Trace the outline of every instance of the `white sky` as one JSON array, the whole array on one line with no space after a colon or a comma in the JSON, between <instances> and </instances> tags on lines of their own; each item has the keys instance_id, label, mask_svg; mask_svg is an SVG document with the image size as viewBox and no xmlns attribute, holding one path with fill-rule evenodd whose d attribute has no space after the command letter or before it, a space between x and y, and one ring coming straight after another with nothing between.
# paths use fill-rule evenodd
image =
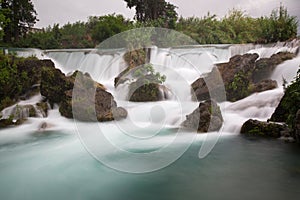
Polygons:
<instances>
[{"instance_id":1,"label":"white sky","mask_svg":"<svg viewBox=\"0 0 300 200\"><path fill-rule=\"evenodd\" d=\"M126 8L126 2L123 0L32 0L33 3L38 14L39 21L35 26L39 28L58 23L61 25L71 22L72 23L79 20L82 21L87 21L89 16L97 16L115 13L118 14L122 14L128 18L133 18L135 10ZM229 9L238 8L243 10L250 15L255 17L267 15L268 17L272 10L273 9L279 7L281 1L287 8L290 14L297 16L300 22L300 0L166 0L179 7L177 10L180 16L187 17L192 16L196 16L200 17L206 15L209 10L211 14L217 14L218 17L222 17L227 13Z\"/></svg>"}]
</instances>

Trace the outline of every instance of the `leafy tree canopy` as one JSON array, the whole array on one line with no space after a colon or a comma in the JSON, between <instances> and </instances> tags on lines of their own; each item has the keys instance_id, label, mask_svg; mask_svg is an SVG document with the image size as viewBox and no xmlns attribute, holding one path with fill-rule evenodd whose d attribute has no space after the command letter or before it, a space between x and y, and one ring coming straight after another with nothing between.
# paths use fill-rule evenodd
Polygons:
<instances>
[{"instance_id":1,"label":"leafy tree canopy","mask_svg":"<svg viewBox=\"0 0 300 200\"><path fill-rule=\"evenodd\" d=\"M1 0L0 3L0 9L5 11L1 11L0 17L2 14L2 18L6 21L3 23L4 41L9 43L20 40L19 39L19 38L27 33L29 28L33 27L37 20L37 14L34 8L34 6L31 0Z\"/></svg>"}]
</instances>

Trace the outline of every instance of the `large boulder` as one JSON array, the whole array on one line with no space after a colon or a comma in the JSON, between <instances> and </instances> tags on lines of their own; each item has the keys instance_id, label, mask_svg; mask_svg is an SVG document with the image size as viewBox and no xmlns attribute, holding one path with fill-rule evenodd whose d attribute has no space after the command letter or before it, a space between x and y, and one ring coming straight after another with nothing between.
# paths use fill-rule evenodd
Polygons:
<instances>
[{"instance_id":1,"label":"large boulder","mask_svg":"<svg viewBox=\"0 0 300 200\"><path fill-rule=\"evenodd\" d=\"M54 68L56 67L52 67L50 68L43 68L41 74L41 82L40 89L41 95L43 95L48 100L52 107L54 103L60 104L59 103L63 100L64 96L64 93L69 90L73 89L75 79L74 76L67 77L58 69Z\"/></svg>"},{"instance_id":2,"label":"large boulder","mask_svg":"<svg viewBox=\"0 0 300 200\"><path fill-rule=\"evenodd\" d=\"M251 136L261 136L266 137L279 138L284 135L284 134L289 132L288 126L284 124L282 124L271 122L264 122L256 120L251 119L247 121L243 124L243 125L240 132L243 134Z\"/></svg>"},{"instance_id":3,"label":"large boulder","mask_svg":"<svg viewBox=\"0 0 300 200\"><path fill-rule=\"evenodd\" d=\"M224 87L225 89L227 99L231 101L235 101L243 98L248 95L249 79L249 71L255 67L255 61L259 58L258 54L247 54L243 55L237 55L231 58L228 63L218 64L216 68L210 73L205 76L200 78L193 83L192 84L192 88L196 97L198 101L206 100L210 99L212 93L214 93L214 96L218 96L217 92L220 92ZM220 99L214 99L219 100Z\"/></svg>"},{"instance_id":4,"label":"large boulder","mask_svg":"<svg viewBox=\"0 0 300 200\"><path fill-rule=\"evenodd\" d=\"M156 72L152 64L149 63L150 57L150 50L146 48L141 49L137 49L130 51L126 52L123 57L126 64L127 64L127 68L123 71L114 79L114 85L117 89L117 87L122 84L129 84L129 92L127 96L129 101L138 102L148 102L159 101L163 100L168 99L171 93L167 87L162 84L165 80L166 76L161 76L160 73Z\"/></svg>"},{"instance_id":5,"label":"large boulder","mask_svg":"<svg viewBox=\"0 0 300 200\"><path fill-rule=\"evenodd\" d=\"M216 66L211 73L206 74L205 76L198 79L192 84L192 89L195 95L195 99L199 101L208 100L213 96L218 97L223 95L218 95L225 87L226 96L227 100L232 101L236 101L244 98L255 92L260 92L273 89L277 87L277 82L273 80L269 80L269 77L277 65L287 60L295 57L294 53L285 52L281 52L274 55L269 58L265 58L257 60L259 58L258 54L253 54L237 55L232 57L228 63L223 63ZM214 99L219 101L219 99L215 98ZM222 98L221 101L225 101Z\"/></svg>"},{"instance_id":6,"label":"large boulder","mask_svg":"<svg viewBox=\"0 0 300 200\"><path fill-rule=\"evenodd\" d=\"M281 100L279 104L276 108L270 119L270 121L279 122L284 122L288 124L289 126L293 127L294 119L296 118L296 114L297 112L300 108L300 74L298 73L296 80L290 85L286 88L285 93Z\"/></svg>"},{"instance_id":7,"label":"large boulder","mask_svg":"<svg viewBox=\"0 0 300 200\"><path fill-rule=\"evenodd\" d=\"M39 60L33 57L25 58L21 58L11 55L0 55L0 63L1 61L0 70L0 74L6 75L1 77L4 79L0 82L0 110L6 108L15 104L20 100L26 100L35 95L39 93L39 85L41 81L41 72L43 68L54 67L53 61L47 60Z\"/></svg>"},{"instance_id":8,"label":"large boulder","mask_svg":"<svg viewBox=\"0 0 300 200\"><path fill-rule=\"evenodd\" d=\"M22 59L17 63L17 69L19 74L25 73L29 75L30 77L28 85L29 90L30 88L30 87L36 84L40 84L41 80L41 74L44 68L54 68L54 64L51 60L45 59L47 60L40 60L34 57L30 58Z\"/></svg>"},{"instance_id":9,"label":"large boulder","mask_svg":"<svg viewBox=\"0 0 300 200\"><path fill-rule=\"evenodd\" d=\"M92 80L90 76L77 72L76 75L76 81L73 89L65 91L60 106L59 110L62 116L69 118L74 118L81 121L99 121L101 122L106 121L119 120L127 117L127 111L123 108L117 107L117 104L114 100L114 98L111 93L107 92L104 87L100 84Z\"/></svg>"},{"instance_id":10,"label":"large boulder","mask_svg":"<svg viewBox=\"0 0 300 200\"><path fill-rule=\"evenodd\" d=\"M186 119L182 124L183 127L193 130L196 130L201 133L211 132L220 130L223 124L223 119L220 108L219 107L215 101L209 100L204 102L200 103L198 108L190 114L186 116Z\"/></svg>"},{"instance_id":11,"label":"large boulder","mask_svg":"<svg viewBox=\"0 0 300 200\"><path fill-rule=\"evenodd\" d=\"M134 82L132 82L129 86L129 93L128 98L130 101L137 102L142 102L161 101L167 99L169 96L170 90L166 87L158 82L156 78L157 77L155 77L151 75L147 75L139 78Z\"/></svg>"},{"instance_id":12,"label":"large boulder","mask_svg":"<svg viewBox=\"0 0 300 200\"><path fill-rule=\"evenodd\" d=\"M259 60L255 63L255 67L252 76L253 82L257 83L265 79L269 78L272 73L276 67L278 65L287 60L293 59L295 56L295 54L288 52L280 52L278 53L273 55L269 58L263 58Z\"/></svg>"},{"instance_id":13,"label":"large boulder","mask_svg":"<svg viewBox=\"0 0 300 200\"><path fill-rule=\"evenodd\" d=\"M220 102L225 100L224 98L226 94L225 93L224 83L222 78L217 68L213 68L211 72L206 76L198 79L191 85L192 95L193 100L203 101L206 100L213 99Z\"/></svg>"}]
</instances>

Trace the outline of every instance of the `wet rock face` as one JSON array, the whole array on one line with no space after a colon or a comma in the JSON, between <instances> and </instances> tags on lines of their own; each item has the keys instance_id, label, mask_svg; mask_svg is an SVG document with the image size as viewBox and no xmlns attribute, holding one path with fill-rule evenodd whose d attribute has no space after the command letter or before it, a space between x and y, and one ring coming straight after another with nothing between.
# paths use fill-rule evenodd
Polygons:
<instances>
[{"instance_id":1,"label":"wet rock face","mask_svg":"<svg viewBox=\"0 0 300 200\"><path fill-rule=\"evenodd\" d=\"M267 80L263 80L253 85L253 88L251 89L251 93L260 92L267 91L265 90L270 90L274 89L278 87L277 81L273 80L269 80L271 79Z\"/></svg>"},{"instance_id":2,"label":"wet rock face","mask_svg":"<svg viewBox=\"0 0 300 200\"><path fill-rule=\"evenodd\" d=\"M300 143L300 109L299 109L296 115L295 123L294 128L295 126L295 133L294 137L297 142Z\"/></svg>"},{"instance_id":3,"label":"wet rock face","mask_svg":"<svg viewBox=\"0 0 300 200\"><path fill-rule=\"evenodd\" d=\"M215 101L213 101L209 100L199 104L199 107L190 114L186 116L186 120L182 123L182 126L192 130L196 130L201 133L216 131L220 130L223 124L223 118L219 107Z\"/></svg>"},{"instance_id":4,"label":"wet rock face","mask_svg":"<svg viewBox=\"0 0 300 200\"><path fill-rule=\"evenodd\" d=\"M82 74L81 72L77 72L76 76L76 85L72 89L65 91L61 101L59 110L62 116L69 118L74 118L81 121L99 121L101 122L106 121L119 120L127 117L127 111L123 108L118 108L116 103L112 94L106 91L104 87L100 84L94 81L87 75Z\"/></svg>"},{"instance_id":5,"label":"wet rock face","mask_svg":"<svg viewBox=\"0 0 300 200\"><path fill-rule=\"evenodd\" d=\"M280 124L271 122L264 122L256 120L250 119L244 123L241 129L241 134L243 134L251 136L259 136L277 138L283 136L283 133L288 133L289 131L288 126L284 124Z\"/></svg>"},{"instance_id":6,"label":"wet rock face","mask_svg":"<svg viewBox=\"0 0 300 200\"><path fill-rule=\"evenodd\" d=\"M42 72L41 73L41 80L40 91L42 96L46 97L50 104L53 105L54 103L58 103L58 104L63 100L65 91L71 90L73 88L75 79L74 77L66 77L60 70L53 67L51 68L43 68Z\"/></svg>"},{"instance_id":7,"label":"wet rock face","mask_svg":"<svg viewBox=\"0 0 300 200\"><path fill-rule=\"evenodd\" d=\"M282 52L275 54L269 58L265 58L257 60L259 58L258 54L253 54L237 55L231 58L228 63L218 64L216 68L212 72L207 74L205 77L201 77L192 84L192 89L195 95L195 99L199 101L207 100L211 98L211 96L217 96L216 94L220 92L220 88L225 88L227 100L232 101L236 101L246 97L255 92L260 92L276 88L278 84L273 80L269 80L269 77L277 65L285 61L286 60L294 58L296 56L294 54L286 52ZM221 75L218 78L218 72Z\"/></svg>"},{"instance_id":8,"label":"wet rock face","mask_svg":"<svg viewBox=\"0 0 300 200\"><path fill-rule=\"evenodd\" d=\"M273 55L269 58L263 58L259 60L255 63L255 66L252 77L254 83L255 82L256 83L268 78L272 73L276 67L278 65L287 60L293 59L295 56L295 54L287 52L280 52L278 53Z\"/></svg>"},{"instance_id":9,"label":"wet rock face","mask_svg":"<svg viewBox=\"0 0 300 200\"><path fill-rule=\"evenodd\" d=\"M160 101L168 99L169 95L171 92L167 87L159 83L156 79L156 78L151 75L149 75L141 77L134 82L129 85L129 92L128 97L129 101L138 102L147 102Z\"/></svg>"},{"instance_id":10,"label":"wet rock face","mask_svg":"<svg viewBox=\"0 0 300 200\"><path fill-rule=\"evenodd\" d=\"M33 105L17 105L9 109L8 114L6 117L5 115L0 117L0 128L5 128L9 126L14 126L19 125L26 121L29 117L38 117L37 112L37 111Z\"/></svg>"}]
</instances>

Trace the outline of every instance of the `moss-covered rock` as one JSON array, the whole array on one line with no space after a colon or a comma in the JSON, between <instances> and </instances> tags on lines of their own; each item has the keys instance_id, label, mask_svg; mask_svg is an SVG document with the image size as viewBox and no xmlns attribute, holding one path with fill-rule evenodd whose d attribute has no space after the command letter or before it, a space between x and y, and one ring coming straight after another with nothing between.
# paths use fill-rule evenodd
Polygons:
<instances>
[{"instance_id":1,"label":"moss-covered rock","mask_svg":"<svg viewBox=\"0 0 300 200\"><path fill-rule=\"evenodd\" d=\"M288 126L284 124L280 124L271 122L264 122L256 120L251 119L247 121L243 124L243 125L240 132L243 134L251 136L260 136L267 137L278 138L284 135L284 133L289 132Z\"/></svg>"},{"instance_id":2,"label":"moss-covered rock","mask_svg":"<svg viewBox=\"0 0 300 200\"><path fill-rule=\"evenodd\" d=\"M35 107L32 105L17 105L10 108L8 108L6 116L1 116L0 121L0 128L5 128L9 126L15 126L20 125L24 122L30 117L37 117L37 115Z\"/></svg>"},{"instance_id":3,"label":"moss-covered rock","mask_svg":"<svg viewBox=\"0 0 300 200\"><path fill-rule=\"evenodd\" d=\"M160 83L155 76L151 75L147 75L139 78L134 82L130 84L129 89L129 93L128 98L130 101L137 102L142 102L161 101L167 99L169 95L170 91L168 88L161 84Z\"/></svg>"},{"instance_id":4,"label":"moss-covered rock","mask_svg":"<svg viewBox=\"0 0 300 200\"><path fill-rule=\"evenodd\" d=\"M216 95L211 95L219 93L222 88L226 88L225 89L227 100L232 101L236 101L244 98L255 92L261 92L267 90L273 89L277 87L277 82L273 80L267 80L277 65L285 61L286 60L294 58L295 54L287 52L282 52L273 55L269 58L265 58L257 60L259 58L258 54L253 54L237 55L231 58L228 63L218 64L216 69L215 67L212 72L207 74L207 75L196 80L192 85L192 91L195 95L195 99L199 101L206 100L210 99L210 96L218 96Z\"/></svg>"},{"instance_id":5,"label":"moss-covered rock","mask_svg":"<svg viewBox=\"0 0 300 200\"><path fill-rule=\"evenodd\" d=\"M99 121L101 122L106 121L119 120L127 117L127 111L122 108L118 108L113 96L109 92L105 91L105 88L100 84L94 81L87 75L82 74L81 72L77 72L75 85L73 89L65 91L61 102L59 110L62 116L69 118L74 118L81 121Z\"/></svg>"},{"instance_id":6,"label":"moss-covered rock","mask_svg":"<svg viewBox=\"0 0 300 200\"><path fill-rule=\"evenodd\" d=\"M126 76L127 73L131 70L135 68L143 65L149 62L149 57L150 57L147 52L151 52L145 48L143 49L138 49L126 52L123 57L127 65L127 68L123 71L115 78L114 82L114 86L117 87L121 84L125 83L128 79Z\"/></svg>"},{"instance_id":7,"label":"moss-covered rock","mask_svg":"<svg viewBox=\"0 0 300 200\"><path fill-rule=\"evenodd\" d=\"M272 115L270 119L270 121L279 122L284 122L288 124L289 126L293 128L294 124L294 120L296 117L297 112L300 108L300 69L297 74L296 78L291 85L290 85L286 88L285 93L279 104Z\"/></svg>"},{"instance_id":8,"label":"moss-covered rock","mask_svg":"<svg viewBox=\"0 0 300 200\"><path fill-rule=\"evenodd\" d=\"M43 68L41 74L41 82L40 89L41 95L43 95L49 102L52 106L55 103L59 104L62 100L63 100L65 91L71 90L73 88L75 79L72 77L66 77L60 70L53 67L51 68Z\"/></svg>"},{"instance_id":9,"label":"moss-covered rock","mask_svg":"<svg viewBox=\"0 0 300 200\"><path fill-rule=\"evenodd\" d=\"M190 114L186 116L186 120L182 123L182 126L192 130L196 130L201 133L217 131L222 127L223 123L223 119L220 108L215 101L209 100L202 103L200 103L198 108Z\"/></svg>"},{"instance_id":10,"label":"moss-covered rock","mask_svg":"<svg viewBox=\"0 0 300 200\"><path fill-rule=\"evenodd\" d=\"M49 106L47 102L40 102L36 103L37 110L38 109L39 109L43 116L43 117L47 117L48 115Z\"/></svg>"},{"instance_id":11,"label":"moss-covered rock","mask_svg":"<svg viewBox=\"0 0 300 200\"><path fill-rule=\"evenodd\" d=\"M25 120L23 119L24 120L18 119L20 120L14 120L13 118L9 118L7 119L0 119L0 129L5 128L16 126L23 124Z\"/></svg>"},{"instance_id":12,"label":"moss-covered rock","mask_svg":"<svg viewBox=\"0 0 300 200\"><path fill-rule=\"evenodd\" d=\"M0 94L0 110L10 106L16 103L20 100L25 100L31 97L39 92L39 86L38 86L41 81L41 72L43 68L54 67L53 61L47 60L39 60L34 57L24 58L20 58L10 55L4 55L0 53L0 89L1 87Z\"/></svg>"}]
</instances>

